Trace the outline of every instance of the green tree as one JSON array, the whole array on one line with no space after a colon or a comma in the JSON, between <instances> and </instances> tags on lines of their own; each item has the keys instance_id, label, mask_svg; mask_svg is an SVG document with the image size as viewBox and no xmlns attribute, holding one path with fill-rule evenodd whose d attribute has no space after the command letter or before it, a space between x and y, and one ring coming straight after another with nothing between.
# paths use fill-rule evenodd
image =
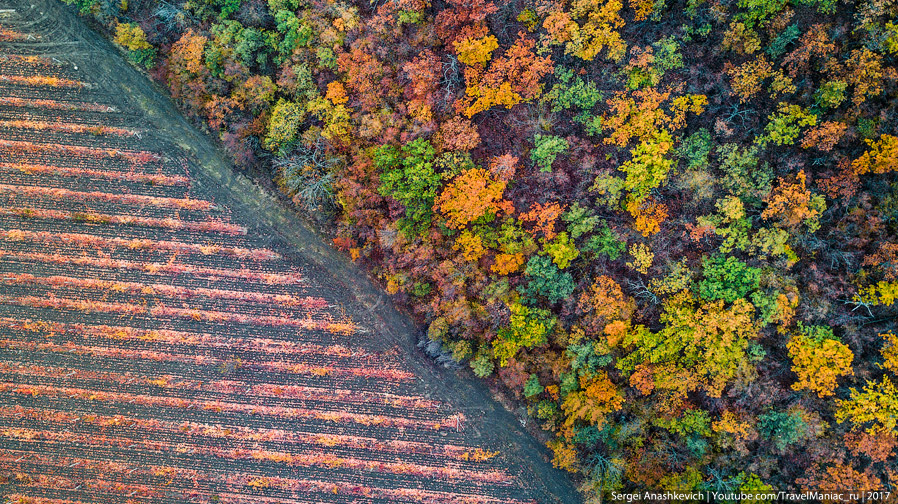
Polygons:
<instances>
[{"instance_id":1,"label":"green tree","mask_svg":"<svg viewBox=\"0 0 898 504\"><path fill-rule=\"evenodd\" d=\"M721 162L720 168L725 173L722 182L723 187L749 205L759 205L769 191L773 178L772 170L768 163L760 163L759 156L760 150L758 146L741 147L734 143L728 143L721 146L716 150Z\"/></svg>"},{"instance_id":2,"label":"green tree","mask_svg":"<svg viewBox=\"0 0 898 504\"><path fill-rule=\"evenodd\" d=\"M698 283L697 289L700 296L705 299L711 301L722 300L727 303L731 303L740 298L744 298L750 293L758 289L760 282L760 269L748 266L743 262L731 256L727 257L717 254L709 258L704 258L702 262L704 279Z\"/></svg>"},{"instance_id":3,"label":"green tree","mask_svg":"<svg viewBox=\"0 0 898 504\"><path fill-rule=\"evenodd\" d=\"M488 376L493 372L495 367L492 359L491 359L488 347L481 347L475 354L469 364L475 375L482 378Z\"/></svg>"},{"instance_id":4,"label":"green tree","mask_svg":"<svg viewBox=\"0 0 898 504\"><path fill-rule=\"evenodd\" d=\"M595 254L604 255L613 260L618 260L626 249L626 242L620 239L618 235L609 227L606 222L602 221L597 232L587 240L583 248L587 251Z\"/></svg>"},{"instance_id":5,"label":"green tree","mask_svg":"<svg viewBox=\"0 0 898 504\"><path fill-rule=\"evenodd\" d=\"M417 139L398 149L390 145L380 147L375 150L373 158L376 167L382 172L380 177L381 183L377 191L382 195L391 197L400 203L405 207L405 217L397 223L400 230L407 236L413 236L424 232L432 223L434 200L441 184L442 176L434 170L435 151L432 145L426 139Z\"/></svg>"},{"instance_id":6,"label":"green tree","mask_svg":"<svg viewBox=\"0 0 898 504\"><path fill-rule=\"evenodd\" d=\"M531 374L528 380L524 386L524 396L529 398L540 394L544 391L544 387L540 384L538 376L535 374Z\"/></svg>"},{"instance_id":7,"label":"green tree","mask_svg":"<svg viewBox=\"0 0 898 504\"><path fill-rule=\"evenodd\" d=\"M263 140L263 146L270 151L283 155L287 154L296 144L300 127L306 116L306 112L303 106L296 102L280 98L272 108L266 134Z\"/></svg>"},{"instance_id":8,"label":"green tree","mask_svg":"<svg viewBox=\"0 0 898 504\"><path fill-rule=\"evenodd\" d=\"M817 116L807 112L800 106L793 104L780 103L777 111L769 115L769 121L765 128L765 134L756 139L756 143L763 148L772 143L780 146L785 145L793 145L798 137L802 127L813 126L817 124Z\"/></svg>"},{"instance_id":9,"label":"green tree","mask_svg":"<svg viewBox=\"0 0 898 504\"><path fill-rule=\"evenodd\" d=\"M509 325L499 330L492 343L494 356L499 360L501 366L506 366L509 359L514 357L521 348L530 348L546 343L548 335L556 323L555 319L549 310L527 307L518 303L513 302L507 306L511 313Z\"/></svg>"},{"instance_id":10,"label":"green tree","mask_svg":"<svg viewBox=\"0 0 898 504\"><path fill-rule=\"evenodd\" d=\"M592 232L602 219L593 214L588 208L580 206L578 202L574 202L568 210L563 214L561 218L567 225L568 232L572 239L578 239Z\"/></svg>"},{"instance_id":11,"label":"green tree","mask_svg":"<svg viewBox=\"0 0 898 504\"><path fill-rule=\"evenodd\" d=\"M225 20L240 9L243 0L189 0L184 4L186 8L196 13L201 19L206 20L216 18L220 20Z\"/></svg>"},{"instance_id":12,"label":"green tree","mask_svg":"<svg viewBox=\"0 0 898 504\"><path fill-rule=\"evenodd\" d=\"M542 99L552 104L551 110L556 113L571 109L575 113L573 120L583 126L587 134L596 136L602 133L602 119L591 112L595 105L603 99L603 95L592 81L585 80L579 76L575 77L573 69L560 65L555 68L555 76L558 82L554 84L549 92L544 94Z\"/></svg>"},{"instance_id":13,"label":"green tree","mask_svg":"<svg viewBox=\"0 0 898 504\"><path fill-rule=\"evenodd\" d=\"M774 443L774 446L781 451L807 437L808 433L808 426L800 412L796 411L790 412L785 412L772 410L758 416L757 430L762 437Z\"/></svg>"},{"instance_id":14,"label":"green tree","mask_svg":"<svg viewBox=\"0 0 898 504\"><path fill-rule=\"evenodd\" d=\"M531 159L541 172L550 172L552 165L558 155L565 152L569 147L568 141L558 136L550 135L543 135L537 134L534 138L534 147L529 154Z\"/></svg>"},{"instance_id":15,"label":"green tree","mask_svg":"<svg viewBox=\"0 0 898 504\"><path fill-rule=\"evenodd\" d=\"M778 13L788 5L789 0L740 0L738 4L740 8L745 9L737 18L744 21L747 26L751 28L764 25L771 17Z\"/></svg>"},{"instance_id":16,"label":"green tree","mask_svg":"<svg viewBox=\"0 0 898 504\"><path fill-rule=\"evenodd\" d=\"M706 128L702 128L685 138L677 149L677 153L686 163L686 168L690 170L704 170L708 165L708 158L711 151L712 145L710 132Z\"/></svg>"},{"instance_id":17,"label":"green tree","mask_svg":"<svg viewBox=\"0 0 898 504\"><path fill-rule=\"evenodd\" d=\"M562 272L550 257L538 255L530 258L526 266L524 274L528 282L522 291L531 301L538 304L538 298L545 298L552 304L568 298L573 294L575 287L572 276L566 272Z\"/></svg>"},{"instance_id":18,"label":"green tree","mask_svg":"<svg viewBox=\"0 0 898 504\"><path fill-rule=\"evenodd\" d=\"M314 43L315 31L311 23L304 18L298 18L293 11L281 10L274 13L277 28L277 32L282 36L277 46L278 53L280 61L288 59L299 48L309 47Z\"/></svg>"}]
</instances>

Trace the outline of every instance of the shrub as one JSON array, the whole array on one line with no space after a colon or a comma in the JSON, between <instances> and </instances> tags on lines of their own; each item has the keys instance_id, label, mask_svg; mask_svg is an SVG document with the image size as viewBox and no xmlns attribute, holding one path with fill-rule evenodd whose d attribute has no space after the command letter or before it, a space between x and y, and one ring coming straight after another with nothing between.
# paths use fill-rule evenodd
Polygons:
<instances>
[{"instance_id":1,"label":"shrub","mask_svg":"<svg viewBox=\"0 0 898 504\"><path fill-rule=\"evenodd\" d=\"M566 139L552 135L543 135L537 134L534 138L534 147L529 154L531 159L541 172L550 172L552 165L556 159L557 155L565 152L570 147Z\"/></svg>"},{"instance_id":2,"label":"shrub","mask_svg":"<svg viewBox=\"0 0 898 504\"><path fill-rule=\"evenodd\" d=\"M134 23L119 23L116 27L116 32L114 41L128 50L128 56L129 60L136 64L150 69L154 64L156 53L156 49L147 41L146 34L141 27Z\"/></svg>"}]
</instances>

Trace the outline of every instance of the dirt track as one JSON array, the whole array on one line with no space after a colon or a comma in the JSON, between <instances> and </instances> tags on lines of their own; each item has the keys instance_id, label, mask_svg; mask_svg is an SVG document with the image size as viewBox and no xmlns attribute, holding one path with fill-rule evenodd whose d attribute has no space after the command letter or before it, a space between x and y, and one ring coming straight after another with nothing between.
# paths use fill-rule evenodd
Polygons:
<instances>
[{"instance_id":1,"label":"dirt track","mask_svg":"<svg viewBox=\"0 0 898 504\"><path fill-rule=\"evenodd\" d=\"M303 293L326 301L328 320L351 320L357 330L346 338L298 332L299 342L357 345L376 356L384 356L415 377L401 389L421 401L438 401L440 412L462 413L467 420L462 428L445 430L445 425L435 427L440 436L451 442L501 452L489 467L512 474L515 482L494 495L514 501L536 499L539 503L578 502L579 498L565 474L547 464L548 451L522 429L515 418L492 399L486 387L470 378L469 372L458 375L433 365L415 346L418 329L393 307L389 298L374 287L361 271L330 247L275 197L234 171L224 155L204 135L193 128L155 86L123 61L116 49L55 1L4 1L3 9L15 9L19 21L9 23L15 31L40 33L40 40L5 41L1 53L28 52L59 64L55 72L91 83L84 95L109 106L123 126L143 131L138 138L108 140L103 149L138 149L162 153L166 161L164 171L173 180L185 173L180 161L185 160L190 180L188 199L213 202L209 215L191 214L192 210L173 212L143 204L137 215L158 224L165 218L206 218L226 221L246 228L246 238L233 238L233 245L273 251L285 259L275 267L280 273L300 269L306 282ZM7 262L3 269L28 288L4 287L0 317L13 318L40 313L58 323L122 325L122 316L109 307L104 315L80 315L71 307L26 305L24 294L40 292L51 282L20 276L29 273L46 278L63 276L68 270L42 261L38 272L33 263ZM8 231L14 224L25 222L51 234L77 234L87 229L111 245L118 236L168 238L167 231L122 231L108 220L85 223L81 205L74 220L65 221L66 202L42 220L33 213L0 219L0 231ZM228 333L230 326L219 322L230 306L208 301L178 328ZM199 284L177 286L190 292L155 287L156 291L166 291L168 298L152 299L161 318L179 318L180 314L170 297L206 295ZM54 393L49 385L53 378L47 375L31 395L6 391L0 397L0 404L34 409L40 402L40 395ZM39 144L54 141L74 145L101 143L101 139L40 131L25 139ZM5 362L26 362L27 346L14 347L22 328L11 323L11 342L0 348L0 357ZM236 271L250 263L211 255L202 262L185 260L184 265L195 269L211 265L222 271ZM129 212L128 201L109 200L90 204L91 211L104 216ZM94 286L68 278L65 286L98 303L100 298L88 292ZM32 384L21 382L24 370L2 369L3 378L20 386ZM108 280L146 285L146 276L120 274ZM183 242L209 240L202 232L177 231ZM119 290L102 298L103 302L130 300L119 284ZM9 131L0 137L9 142L19 141L21 133ZM47 246L19 250L19 256L46 251ZM308 380L309 386L331 387L329 380ZM256 378L238 374L239 378L255 387L261 386ZM21 445L0 436L0 449ZM28 355L32 364L46 366L53 362ZM51 333L63 343L69 328ZM125 374L148 368L142 363L135 363ZM147 416L153 415L155 406L147 403L142 411ZM403 484L412 488L420 484L403 475ZM84 113L78 119L85 122L101 115ZM88 369L103 358L83 359ZM241 284L218 279L221 284L237 289ZM255 324L277 326L276 317ZM68 180L69 190L76 192L78 181ZM289 297L293 291L284 288L276 292ZM8 487L0 486L0 495L10 495ZM230 290L218 296L240 297ZM0 172L0 183L7 183L6 172ZM268 336L252 326L254 336ZM107 185L112 195L121 186ZM136 258L121 255L122 264ZM34 107L29 113L36 117L42 113ZM252 310L263 310L263 304L254 304ZM346 385L365 382L347 379ZM165 192L153 186L145 191ZM69 98L60 90L61 101ZM124 192L133 187L123 183ZM78 376L65 381L78 382ZM86 375L84 380L97 380Z\"/></svg>"}]
</instances>

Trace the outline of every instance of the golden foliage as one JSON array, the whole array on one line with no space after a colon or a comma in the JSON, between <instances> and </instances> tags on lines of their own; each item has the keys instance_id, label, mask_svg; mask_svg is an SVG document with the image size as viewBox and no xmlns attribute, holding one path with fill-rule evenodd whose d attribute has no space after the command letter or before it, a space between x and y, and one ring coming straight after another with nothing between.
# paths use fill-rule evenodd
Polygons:
<instances>
[{"instance_id":1,"label":"golden foliage","mask_svg":"<svg viewBox=\"0 0 898 504\"><path fill-rule=\"evenodd\" d=\"M773 67L764 55L757 58L746 62L741 65L737 66L728 65L726 72L730 78L731 82L731 86L739 97L742 104L752 98L761 91L763 81L773 75Z\"/></svg>"},{"instance_id":2,"label":"golden foliage","mask_svg":"<svg viewBox=\"0 0 898 504\"><path fill-rule=\"evenodd\" d=\"M652 12L655 4L654 0L629 0L630 6L634 11L634 21L644 21Z\"/></svg>"},{"instance_id":3,"label":"golden foliage","mask_svg":"<svg viewBox=\"0 0 898 504\"><path fill-rule=\"evenodd\" d=\"M519 271L525 260L525 256L521 253L512 254L506 253L500 253L496 255L494 264L490 267L492 271L501 275L507 275Z\"/></svg>"},{"instance_id":4,"label":"golden foliage","mask_svg":"<svg viewBox=\"0 0 898 504\"><path fill-rule=\"evenodd\" d=\"M577 472L578 468L578 463L576 450L572 443L559 439L547 442L547 446L552 450L553 454L552 464L555 468L565 470L569 472Z\"/></svg>"},{"instance_id":5,"label":"golden foliage","mask_svg":"<svg viewBox=\"0 0 898 504\"><path fill-rule=\"evenodd\" d=\"M498 48L498 42L495 36L489 35L482 38L473 38L469 37L462 40L455 41L453 44L459 61L467 65L485 65L491 58L493 51Z\"/></svg>"},{"instance_id":6,"label":"golden foliage","mask_svg":"<svg viewBox=\"0 0 898 504\"><path fill-rule=\"evenodd\" d=\"M886 341L881 351L884 361L882 365L883 368L892 372L898 374L898 336L890 331L879 335Z\"/></svg>"},{"instance_id":7,"label":"golden foliage","mask_svg":"<svg viewBox=\"0 0 898 504\"><path fill-rule=\"evenodd\" d=\"M631 199L627 201L626 208L635 219L634 228L646 237L650 236L660 230L660 224L668 217L667 206L661 203L656 202L650 198L641 202Z\"/></svg>"},{"instance_id":8,"label":"golden foliage","mask_svg":"<svg viewBox=\"0 0 898 504\"><path fill-rule=\"evenodd\" d=\"M132 51L145 50L151 49L154 47L147 41L146 34L140 26L134 23L119 23L116 25L114 41L118 44Z\"/></svg>"},{"instance_id":9,"label":"golden foliage","mask_svg":"<svg viewBox=\"0 0 898 504\"><path fill-rule=\"evenodd\" d=\"M629 249L629 253L633 260L626 262L627 266L643 274L647 274L648 270L651 266L654 258L654 254L647 245L640 243L635 243L630 245Z\"/></svg>"},{"instance_id":10,"label":"golden foliage","mask_svg":"<svg viewBox=\"0 0 898 504\"><path fill-rule=\"evenodd\" d=\"M848 69L846 79L849 83L854 85L854 93L852 100L855 105L862 105L867 98L875 97L882 93L883 75L882 56L866 48L852 50L847 63Z\"/></svg>"},{"instance_id":11,"label":"golden foliage","mask_svg":"<svg viewBox=\"0 0 898 504\"><path fill-rule=\"evenodd\" d=\"M608 59L619 62L626 54L626 44L617 30L626 24L620 14L623 5L620 0L609 0L603 3L599 0L575 0L570 12L556 11L549 14L543 24L551 40L556 43L564 43L566 53L588 61L592 60L605 49ZM583 25L579 24L576 20L583 20Z\"/></svg>"},{"instance_id":12,"label":"golden foliage","mask_svg":"<svg viewBox=\"0 0 898 504\"><path fill-rule=\"evenodd\" d=\"M871 172L876 174L880 174L894 171L898 171L898 137L892 135L884 134L876 141L866 140L869 148L864 154L853 162L852 165L856 174L861 175Z\"/></svg>"},{"instance_id":13,"label":"golden foliage","mask_svg":"<svg viewBox=\"0 0 898 504\"><path fill-rule=\"evenodd\" d=\"M722 413L719 420L712 422L712 431L720 433L725 433L733 436L738 440L750 440L757 437L757 433L750 423L731 411L727 410Z\"/></svg>"},{"instance_id":14,"label":"golden foliage","mask_svg":"<svg viewBox=\"0 0 898 504\"><path fill-rule=\"evenodd\" d=\"M464 258L469 261L477 261L485 254L486 250L483 245L481 237L465 229L456 240L453 249L461 251Z\"/></svg>"},{"instance_id":15,"label":"golden foliage","mask_svg":"<svg viewBox=\"0 0 898 504\"><path fill-rule=\"evenodd\" d=\"M851 365L854 356L848 346L834 339L825 339L818 341L804 335L796 335L788 342L787 346L792 363L792 369L798 376L798 381L792 385L792 389L797 391L807 389L815 392L821 398L833 395L839 377L854 374Z\"/></svg>"},{"instance_id":16,"label":"golden foliage","mask_svg":"<svg viewBox=\"0 0 898 504\"><path fill-rule=\"evenodd\" d=\"M660 319L667 325L661 335L664 341L659 347L678 354L676 358L679 368L693 372L699 377L707 394L712 397L719 397L727 384L736 377L748 381L754 374L746 354L749 341L759 336L754 320L754 307L744 299L738 299L725 308L723 300L694 306L695 301L687 291L674 296L665 303L665 310Z\"/></svg>"},{"instance_id":17,"label":"golden foliage","mask_svg":"<svg viewBox=\"0 0 898 504\"><path fill-rule=\"evenodd\" d=\"M732 21L729 27L724 34L724 38L720 46L725 50L732 50L740 54L753 54L761 48L761 43L757 33L745 24L737 21Z\"/></svg>"},{"instance_id":18,"label":"golden foliage","mask_svg":"<svg viewBox=\"0 0 898 504\"><path fill-rule=\"evenodd\" d=\"M623 404L623 398L614 384L610 380L606 372L601 372L592 376L580 376L580 383L581 389L566 396L562 404L562 410L566 413L565 426L572 426L579 420L585 421L592 425L601 427L605 416L621 408Z\"/></svg>"},{"instance_id":19,"label":"golden foliage","mask_svg":"<svg viewBox=\"0 0 898 504\"><path fill-rule=\"evenodd\" d=\"M338 81L333 81L328 84L327 89L326 98L331 101L335 105L341 105L346 103L348 99L344 85Z\"/></svg>"},{"instance_id":20,"label":"golden foliage","mask_svg":"<svg viewBox=\"0 0 898 504\"><path fill-rule=\"evenodd\" d=\"M888 376L883 376L880 381L868 381L861 393L852 387L850 399L844 400L837 400L838 409L835 416L837 421L842 422L847 420L852 422L855 429L865 424L873 424L866 431L872 434L881 428L893 433L898 423L898 389Z\"/></svg>"},{"instance_id":21,"label":"golden foliage","mask_svg":"<svg viewBox=\"0 0 898 504\"><path fill-rule=\"evenodd\" d=\"M618 93L608 100L609 112L603 118L603 127L611 130L604 143L625 147L633 139L645 140L658 135L659 130L665 128L674 131L685 126L685 118L688 111L700 115L707 103L707 98L703 95L684 95L670 100L669 113L661 105L671 97L669 92L662 93L653 88L643 88L632 93L632 97L623 92Z\"/></svg>"}]
</instances>

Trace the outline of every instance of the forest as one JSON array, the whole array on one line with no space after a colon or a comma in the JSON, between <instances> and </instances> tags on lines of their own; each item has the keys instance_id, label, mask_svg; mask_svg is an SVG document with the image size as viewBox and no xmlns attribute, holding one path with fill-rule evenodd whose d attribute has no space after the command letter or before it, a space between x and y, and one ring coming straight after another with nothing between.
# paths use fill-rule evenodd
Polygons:
<instances>
[{"instance_id":1,"label":"forest","mask_svg":"<svg viewBox=\"0 0 898 504\"><path fill-rule=\"evenodd\" d=\"M65 0L104 27L130 60L166 87L178 104L219 138L237 165L265 173L296 206L326 223L335 246L372 273L454 359L507 389L550 436L554 466L572 472L587 502L602 502L615 490L648 490L738 492L896 490L898 431L898 98L898 2L891 0L113 0Z\"/></svg>"}]
</instances>

